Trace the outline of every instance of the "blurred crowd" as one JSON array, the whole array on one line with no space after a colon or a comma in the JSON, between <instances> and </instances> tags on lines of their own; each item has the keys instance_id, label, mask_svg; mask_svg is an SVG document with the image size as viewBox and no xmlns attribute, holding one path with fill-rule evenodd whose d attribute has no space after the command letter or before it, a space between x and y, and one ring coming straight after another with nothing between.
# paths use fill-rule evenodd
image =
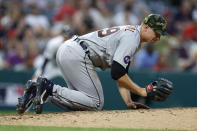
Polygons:
<instances>
[{"instance_id":1,"label":"blurred crowd","mask_svg":"<svg viewBox=\"0 0 197 131\"><path fill-rule=\"evenodd\" d=\"M73 28L75 34L82 35L98 29L115 26L128 24L137 25L141 24L144 17L151 13L157 13L163 15L167 21L167 31L169 35L161 38L159 42L153 45L149 45L145 47L137 53L132 66L135 69L145 69L159 71L186 71L197 72L197 0L0 0L0 69L5 69L24 70L33 69L36 67L37 59L43 52L48 41L52 38L60 34L62 25L68 25Z\"/></svg>"}]
</instances>

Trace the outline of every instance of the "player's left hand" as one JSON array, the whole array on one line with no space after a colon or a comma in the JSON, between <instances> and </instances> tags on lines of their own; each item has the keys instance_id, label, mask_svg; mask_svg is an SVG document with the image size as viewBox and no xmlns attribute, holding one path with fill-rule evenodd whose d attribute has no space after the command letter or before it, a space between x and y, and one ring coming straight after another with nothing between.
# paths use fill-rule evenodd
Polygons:
<instances>
[{"instance_id":1,"label":"player's left hand","mask_svg":"<svg viewBox=\"0 0 197 131\"><path fill-rule=\"evenodd\" d=\"M172 82L168 80L163 78L159 78L159 79L153 82L147 86L145 88L147 93L147 97L153 100L158 101L165 101L169 96L172 93L173 89L173 84Z\"/></svg>"},{"instance_id":2,"label":"player's left hand","mask_svg":"<svg viewBox=\"0 0 197 131\"><path fill-rule=\"evenodd\" d=\"M150 109L150 107L145 105L141 103L135 102L131 102L133 103L130 103L127 105L129 109Z\"/></svg>"}]
</instances>

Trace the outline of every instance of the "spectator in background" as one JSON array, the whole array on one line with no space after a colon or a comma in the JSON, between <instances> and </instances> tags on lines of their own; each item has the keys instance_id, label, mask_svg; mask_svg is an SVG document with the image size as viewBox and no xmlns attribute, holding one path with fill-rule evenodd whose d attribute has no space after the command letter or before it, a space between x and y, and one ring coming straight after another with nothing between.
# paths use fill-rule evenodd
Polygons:
<instances>
[{"instance_id":1,"label":"spectator in background","mask_svg":"<svg viewBox=\"0 0 197 131\"><path fill-rule=\"evenodd\" d=\"M180 44L176 37L173 36L169 37L168 37L166 42L163 44L166 44L167 47L163 49L165 49L165 52L161 52L161 54L163 54L167 57L166 62L166 64L170 66L171 69L176 70L178 69L178 67L177 63L179 55L177 51L178 47L179 49L179 44Z\"/></svg>"},{"instance_id":2,"label":"spectator in background","mask_svg":"<svg viewBox=\"0 0 197 131\"><path fill-rule=\"evenodd\" d=\"M143 69L141 68L148 69L152 69L153 67L156 63L158 58L158 54L157 51L154 50L154 46L150 44L149 43L146 47L137 53L134 61L134 67L138 69Z\"/></svg>"},{"instance_id":3,"label":"spectator in background","mask_svg":"<svg viewBox=\"0 0 197 131\"><path fill-rule=\"evenodd\" d=\"M92 31L95 30L96 27L94 21L93 17L91 16L90 7L91 4L89 0L80 0L79 3L79 8L75 14L73 18L73 24L77 34L82 35L84 34Z\"/></svg>"},{"instance_id":4,"label":"spectator in background","mask_svg":"<svg viewBox=\"0 0 197 131\"><path fill-rule=\"evenodd\" d=\"M2 28L1 33L1 37L8 38L12 37L16 37L17 35L16 29L17 29L20 19L23 17L23 13L22 10L14 5L12 5L10 9L9 7L5 12L4 16L2 16L1 23Z\"/></svg>"},{"instance_id":5,"label":"spectator in background","mask_svg":"<svg viewBox=\"0 0 197 131\"><path fill-rule=\"evenodd\" d=\"M43 14L47 17L50 23L51 26L53 23L53 18L56 12L57 8L59 8L59 6L56 6L61 3L57 2L61 0L52 1L54 0L51 1L51 0L47 3L46 7L42 10Z\"/></svg>"},{"instance_id":6,"label":"spectator in background","mask_svg":"<svg viewBox=\"0 0 197 131\"><path fill-rule=\"evenodd\" d=\"M72 23L72 21L71 21L73 16L74 16L77 10L76 5L77 2L81 2L80 1L72 0L64 0L64 4L60 7L59 8L59 9L56 13L53 19L53 23L65 21L65 23L63 23L68 25Z\"/></svg>"},{"instance_id":7,"label":"spectator in background","mask_svg":"<svg viewBox=\"0 0 197 131\"><path fill-rule=\"evenodd\" d=\"M193 21L192 22L192 23L187 26L186 27L184 30L183 35L184 39L190 40L190 39L194 41L197 41L197 9L195 9L192 14Z\"/></svg>"},{"instance_id":8,"label":"spectator in background","mask_svg":"<svg viewBox=\"0 0 197 131\"><path fill-rule=\"evenodd\" d=\"M187 42L189 41L183 40L185 39L181 36L183 35L177 35L176 38L177 38L179 42L179 46L177 47L176 51L178 54L178 61L177 59L178 70L183 71L187 70L188 67L190 63L189 55L188 51L189 51Z\"/></svg>"},{"instance_id":9,"label":"spectator in background","mask_svg":"<svg viewBox=\"0 0 197 131\"><path fill-rule=\"evenodd\" d=\"M1 0L0 3L0 68L10 68L14 67L27 68L32 68L32 64L38 54L42 54L45 49L48 39L57 35L51 33L57 26L66 24L72 27L80 35L85 34L93 30L116 25L129 24L140 24L137 22L152 11L156 13L162 12L167 21L167 32L174 37L166 38L166 40L161 40L159 46L163 46L166 48L155 48L158 54L162 54L167 55L168 59L166 61L173 69L177 69L181 71L191 70L191 64L194 59L189 57L191 45L196 44L197 38L197 18L196 13L197 4L196 0L167 1L129 0L59 0L55 1L51 0L5 0ZM15 53L18 58L22 59L22 63L14 64L8 61L8 56ZM158 63L164 59L163 56L158 56ZM143 63L149 63L146 59ZM22 49L26 49L23 53Z\"/></svg>"},{"instance_id":10,"label":"spectator in background","mask_svg":"<svg viewBox=\"0 0 197 131\"><path fill-rule=\"evenodd\" d=\"M156 71L170 71L172 68L166 63L167 59L167 56L164 54L159 54L159 57L156 63L153 67L153 70Z\"/></svg>"},{"instance_id":11,"label":"spectator in background","mask_svg":"<svg viewBox=\"0 0 197 131\"><path fill-rule=\"evenodd\" d=\"M188 62L187 71L197 72L197 41L195 44L191 45L189 53L191 54L189 54L190 56L190 61Z\"/></svg>"},{"instance_id":12,"label":"spectator in background","mask_svg":"<svg viewBox=\"0 0 197 131\"><path fill-rule=\"evenodd\" d=\"M111 13L110 11L102 0L92 0L91 5L92 5L90 9L90 15L92 18L94 22L96 27L94 28L98 29L105 28L109 27L113 25L113 23L110 13Z\"/></svg>"},{"instance_id":13,"label":"spectator in background","mask_svg":"<svg viewBox=\"0 0 197 131\"><path fill-rule=\"evenodd\" d=\"M145 0L114 0L110 0L113 1L114 4L112 9L113 9L114 14L118 14L116 13L124 11L125 7L125 5L130 5L131 9L131 13L135 15L139 20L140 21L144 19L145 17L146 16L151 13L150 9L147 4L149 2L145 3ZM114 1L115 1L117 2L115 3Z\"/></svg>"},{"instance_id":14,"label":"spectator in background","mask_svg":"<svg viewBox=\"0 0 197 131\"><path fill-rule=\"evenodd\" d=\"M45 33L46 30L46 33L49 29L50 25L48 18L44 15L41 14L39 8L34 5L31 6L31 10L30 14L27 14L25 18L25 24L31 26L33 30L36 34L40 34Z\"/></svg>"},{"instance_id":15,"label":"spectator in background","mask_svg":"<svg viewBox=\"0 0 197 131\"><path fill-rule=\"evenodd\" d=\"M132 13L133 13L138 17L139 21L142 21L147 15L151 13L150 9L149 8L145 2L143 1L145 0L126 0L128 4L130 4L132 7Z\"/></svg>"},{"instance_id":16,"label":"spectator in background","mask_svg":"<svg viewBox=\"0 0 197 131\"><path fill-rule=\"evenodd\" d=\"M175 26L178 30L177 35L176 33L176 38L177 38L179 42L179 46L177 50L177 51L179 55L177 62L177 64L179 68L180 71L185 71L190 70L191 59L189 53L190 55L190 48L193 42L190 40L195 39L195 36L192 36L194 30L192 31L190 26L194 24L192 20L192 8L191 1L188 1L184 0L183 2L182 0L181 9L182 9L180 13L177 13L179 14L175 16L176 21L177 21Z\"/></svg>"},{"instance_id":17,"label":"spectator in background","mask_svg":"<svg viewBox=\"0 0 197 131\"><path fill-rule=\"evenodd\" d=\"M197 53L196 51L194 58L193 65L191 71L197 73Z\"/></svg>"},{"instance_id":18,"label":"spectator in background","mask_svg":"<svg viewBox=\"0 0 197 131\"><path fill-rule=\"evenodd\" d=\"M23 1L24 5L24 6L29 7L33 5L34 5L40 9L46 9L48 2L51 2L48 0L23 0L24 2ZM57 0L60 1L62 0Z\"/></svg>"},{"instance_id":19,"label":"spectator in background","mask_svg":"<svg viewBox=\"0 0 197 131\"><path fill-rule=\"evenodd\" d=\"M35 58L38 54L39 53L39 49L37 44L37 40L34 31L33 33L33 29L29 26L26 26L24 32L22 40L22 43L25 48L26 52L27 52L26 57L26 68L32 68L33 66L33 62Z\"/></svg>"},{"instance_id":20,"label":"spectator in background","mask_svg":"<svg viewBox=\"0 0 197 131\"><path fill-rule=\"evenodd\" d=\"M177 33L174 25L173 24L173 14L171 10L169 9L165 9L162 13L163 16L166 20L168 24L167 25L166 29L168 33L168 34L172 35L176 35L174 34Z\"/></svg>"},{"instance_id":21,"label":"spectator in background","mask_svg":"<svg viewBox=\"0 0 197 131\"><path fill-rule=\"evenodd\" d=\"M194 65L192 69L192 73L193 72L197 73L197 54L195 57Z\"/></svg>"},{"instance_id":22,"label":"spectator in background","mask_svg":"<svg viewBox=\"0 0 197 131\"><path fill-rule=\"evenodd\" d=\"M43 51L45 46L46 41L48 40L50 27L50 23L48 19L45 15L41 14L40 9L34 5L31 5L31 13L26 15L25 18L25 25L27 25L31 27L33 37L36 37L35 40L36 43L39 49L39 50ZM29 38L32 39L32 37Z\"/></svg>"},{"instance_id":23,"label":"spectator in background","mask_svg":"<svg viewBox=\"0 0 197 131\"><path fill-rule=\"evenodd\" d=\"M181 6L178 11L175 15L173 20L173 24L175 27L175 31L178 33L182 34L183 31L186 26L191 23L192 19L192 6L189 0L183 0L181 4Z\"/></svg>"},{"instance_id":24,"label":"spectator in background","mask_svg":"<svg viewBox=\"0 0 197 131\"><path fill-rule=\"evenodd\" d=\"M7 50L5 56L6 60L6 64L7 68L15 68L17 70L21 70L25 68L24 65L25 61L25 57L26 53L25 50L22 45L16 38L10 38L8 41L6 48L7 46Z\"/></svg>"},{"instance_id":25,"label":"spectator in background","mask_svg":"<svg viewBox=\"0 0 197 131\"><path fill-rule=\"evenodd\" d=\"M3 54L0 50L0 69L4 68L4 63Z\"/></svg>"},{"instance_id":26,"label":"spectator in background","mask_svg":"<svg viewBox=\"0 0 197 131\"><path fill-rule=\"evenodd\" d=\"M139 20L137 16L132 12L132 8L130 4L125 3L124 6L124 10L116 13L114 17L113 16L113 20L114 24L119 26L120 25L129 25L127 24L135 25L139 24Z\"/></svg>"}]
</instances>

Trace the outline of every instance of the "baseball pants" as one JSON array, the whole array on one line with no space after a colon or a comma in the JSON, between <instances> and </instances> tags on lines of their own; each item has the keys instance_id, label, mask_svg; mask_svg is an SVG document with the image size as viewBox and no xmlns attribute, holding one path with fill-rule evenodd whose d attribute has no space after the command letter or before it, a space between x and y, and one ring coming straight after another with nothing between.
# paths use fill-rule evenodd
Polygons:
<instances>
[{"instance_id":1,"label":"baseball pants","mask_svg":"<svg viewBox=\"0 0 197 131\"><path fill-rule=\"evenodd\" d=\"M56 58L58 66L59 66L63 77L68 87L62 87L59 85L54 85L53 90L53 95L50 99L50 102L55 105L59 107L64 109L77 110L101 110L104 104L104 99L102 86L97 74L96 70L88 56L79 44L79 43L75 41L71 39L62 44L58 50Z\"/></svg>"}]
</instances>

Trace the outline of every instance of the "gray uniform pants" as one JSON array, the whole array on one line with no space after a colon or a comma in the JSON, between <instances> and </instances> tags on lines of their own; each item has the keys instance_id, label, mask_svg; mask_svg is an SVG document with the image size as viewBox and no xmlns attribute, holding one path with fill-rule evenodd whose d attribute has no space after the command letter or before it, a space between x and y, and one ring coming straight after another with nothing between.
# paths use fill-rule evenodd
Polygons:
<instances>
[{"instance_id":1,"label":"gray uniform pants","mask_svg":"<svg viewBox=\"0 0 197 131\"><path fill-rule=\"evenodd\" d=\"M68 88L59 86L60 85L54 85L53 90L53 95L50 99L50 102L55 105L64 109L77 110L101 110L104 104L104 98L103 93L102 86L97 74L96 70L88 56L79 44L75 41L71 39L62 44L58 50L56 58L58 66L59 66L62 73L63 77L67 84Z\"/></svg>"}]
</instances>

